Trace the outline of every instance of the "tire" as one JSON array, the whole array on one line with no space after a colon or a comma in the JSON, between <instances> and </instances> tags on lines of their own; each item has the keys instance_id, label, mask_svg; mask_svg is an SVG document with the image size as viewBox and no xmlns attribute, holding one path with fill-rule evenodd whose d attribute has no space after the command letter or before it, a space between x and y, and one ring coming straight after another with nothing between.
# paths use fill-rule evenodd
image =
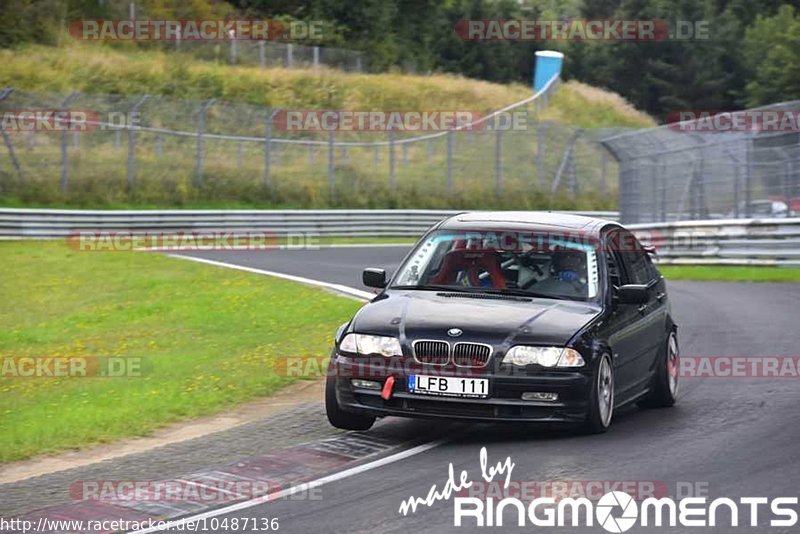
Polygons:
<instances>
[{"instance_id":1,"label":"tire","mask_svg":"<svg viewBox=\"0 0 800 534\"><path fill-rule=\"evenodd\" d=\"M665 345L660 352L658 367L654 376L649 392L643 400L639 402L640 406L646 408L660 408L673 406L677 400L678 386L679 351L676 331L672 330L668 335Z\"/></svg>"},{"instance_id":2,"label":"tire","mask_svg":"<svg viewBox=\"0 0 800 534\"><path fill-rule=\"evenodd\" d=\"M345 430L353 430L362 431L370 429L373 425L376 419L374 416L364 415L345 411L341 409L336 398L335 387L335 378L332 376L328 376L326 381L325 394L325 405L327 418L331 425L337 428Z\"/></svg>"},{"instance_id":3,"label":"tire","mask_svg":"<svg viewBox=\"0 0 800 534\"><path fill-rule=\"evenodd\" d=\"M587 418L583 428L586 433L597 434L606 432L611 424L614 408L614 393L615 389L613 366L610 355L604 354L599 361L592 381Z\"/></svg>"}]
</instances>

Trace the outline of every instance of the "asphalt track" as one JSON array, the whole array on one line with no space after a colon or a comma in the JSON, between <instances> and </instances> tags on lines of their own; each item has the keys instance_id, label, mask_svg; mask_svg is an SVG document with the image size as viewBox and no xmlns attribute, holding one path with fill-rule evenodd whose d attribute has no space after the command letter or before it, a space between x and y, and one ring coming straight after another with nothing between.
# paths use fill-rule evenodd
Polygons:
<instances>
[{"instance_id":1,"label":"asphalt track","mask_svg":"<svg viewBox=\"0 0 800 534\"><path fill-rule=\"evenodd\" d=\"M676 490L690 486L711 497L791 497L800 495L800 424L800 383L794 378L687 378L682 381L679 401L675 408L658 410L632 408L616 413L613 426L606 435L588 436L574 432L532 427L477 425L463 429L454 425L451 440L421 454L325 485L322 500L279 500L231 513L229 517L280 518L280 532L406 532L471 532L485 529L453 526L453 503L440 501L405 517L397 512L402 501L410 496L425 497L432 484L445 484L449 462L457 473L466 469L473 480L480 477L479 451L485 445L491 463L510 457L515 464L511 478L516 481L654 481L672 496L686 496ZM800 347L800 284L709 283L675 282L668 284L674 313L680 326L681 353L686 356L796 356ZM311 251L225 252L191 253L195 256L359 287L361 267L374 266L393 269L406 253L407 247L351 247ZM629 532L797 532L796 527L731 527L728 513L721 513L719 527L635 527ZM532 527L529 522L525 527L494 527L498 531L606 532L599 525L588 529ZM404 426L412 439L425 426L407 421ZM748 525L750 514L742 510L739 520ZM399 424L397 420L385 419L377 424Z\"/></svg>"}]
</instances>

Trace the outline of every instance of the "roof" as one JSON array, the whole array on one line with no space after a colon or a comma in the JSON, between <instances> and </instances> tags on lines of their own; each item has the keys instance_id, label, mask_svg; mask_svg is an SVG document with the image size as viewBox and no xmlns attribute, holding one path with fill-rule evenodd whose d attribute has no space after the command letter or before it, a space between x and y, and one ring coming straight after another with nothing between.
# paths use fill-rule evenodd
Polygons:
<instances>
[{"instance_id":1,"label":"roof","mask_svg":"<svg viewBox=\"0 0 800 534\"><path fill-rule=\"evenodd\" d=\"M540 211L481 211L477 212L467 212L455 215L443 221L438 228L443 229L476 230L480 229L509 230L523 230L527 231L538 230L570 230L591 233L599 233L601 229L607 225L618 225L615 222L596 218L563 213Z\"/></svg>"}]
</instances>

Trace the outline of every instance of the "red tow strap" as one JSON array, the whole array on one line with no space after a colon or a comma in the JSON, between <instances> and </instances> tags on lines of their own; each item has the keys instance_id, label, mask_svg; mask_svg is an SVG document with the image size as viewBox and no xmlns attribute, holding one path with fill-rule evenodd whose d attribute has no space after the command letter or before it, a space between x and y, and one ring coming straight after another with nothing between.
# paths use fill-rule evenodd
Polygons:
<instances>
[{"instance_id":1,"label":"red tow strap","mask_svg":"<svg viewBox=\"0 0 800 534\"><path fill-rule=\"evenodd\" d=\"M385 401L388 401L392 395L395 382L395 376L389 376L386 380L383 386L380 397Z\"/></svg>"}]
</instances>

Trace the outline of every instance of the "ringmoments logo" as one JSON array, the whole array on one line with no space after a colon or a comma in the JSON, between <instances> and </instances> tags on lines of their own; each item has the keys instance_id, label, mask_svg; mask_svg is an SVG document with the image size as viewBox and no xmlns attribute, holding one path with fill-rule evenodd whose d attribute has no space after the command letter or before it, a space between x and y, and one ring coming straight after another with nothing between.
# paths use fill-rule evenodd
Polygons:
<instances>
[{"instance_id":1,"label":"ringmoments logo","mask_svg":"<svg viewBox=\"0 0 800 534\"><path fill-rule=\"evenodd\" d=\"M447 481L440 487L434 483L425 497L410 496L401 503L398 512L403 515L414 514L420 507L431 507L442 501L453 500L453 523L455 527L494 527L511 526L558 527L601 526L606 532L619 533L630 531L634 526L675 526L704 528L720 526L743 527L796 527L798 520L798 497L742 497L735 499L723 497L713 499L703 496L688 497L679 499L655 496L638 501L627 492L618 490L608 491L595 501L585 497L556 498L552 496L541 496L524 500L514 496L504 498L460 496L475 484L503 482L505 490L512 484L511 475L516 464L509 457L493 464L489 463L487 449L482 447L479 456L480 478L473 478L466 469L457 474L451 462L448 467Z\"/></svg>"}]
</instances>

